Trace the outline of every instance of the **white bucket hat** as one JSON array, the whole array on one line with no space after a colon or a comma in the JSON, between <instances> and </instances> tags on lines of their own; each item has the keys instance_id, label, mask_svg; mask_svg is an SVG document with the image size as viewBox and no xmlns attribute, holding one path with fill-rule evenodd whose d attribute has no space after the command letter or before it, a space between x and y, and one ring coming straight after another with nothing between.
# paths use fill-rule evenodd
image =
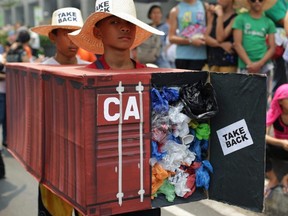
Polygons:
<instances>
[{"instance_id":1,"label":"white bucket hat","mask_svg":"<svg viewBox=\"0 0 288 216\"><path fill-rule=\"evenodd\" d=\"M44 25L31 28L31 31L35 32L41 35L48 36L49 32L53 31L52 30L61 28L62 29L76 30L80 29L83 25L83 19L80 10L76 8L70 7L66 7L57 10L53 12L51 25Z\"/></svg>"},{"instance_id":2,"label":"white bucket hat","mask_svg":"<svg viewBox=\"0 0 288 216\"><path fill-rule=\"evenodd\" d=\"M135 6L133 0L96 0L95 7L95 12L90 15L85 22L82 28L79 30L68 34L70 39L78 46L90 52L100 54L104 54L104 49L102 41L94 36L93 30L97 22L109 16L113 15L136 25L136 31L134 43L132 45L131 49L136 47L151 36L151 34L164 35L164 32L160 31L145 23L137 19Z\"/></svg>"}]
</instances>

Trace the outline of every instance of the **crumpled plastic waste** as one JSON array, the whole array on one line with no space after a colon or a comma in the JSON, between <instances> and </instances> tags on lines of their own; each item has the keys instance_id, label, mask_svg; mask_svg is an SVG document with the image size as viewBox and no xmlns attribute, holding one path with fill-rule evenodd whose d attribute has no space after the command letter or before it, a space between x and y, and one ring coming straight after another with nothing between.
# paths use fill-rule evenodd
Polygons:
<instances>
[{"instance_id":1,"label":"crumpled plastic waste","mask_svg":"<svg viewBox=\"0 0 288 216\"><path fill-rule=\"evenodd\" d=\"M158 151L158 146L157 142L153 141L152 142L152 157L157 159L157 161L159 161L163 159L163 157L168 153L166 152L162 152Z\"/></svg>"},{"instance_id":2,"label":"crumpled plastic waste","mask_svg":"<svg viewBox=\"0 0 288 216\"><path fill-rule=\"evenodd\" d=\"M205 83L205 84L201 81L200 81L190 85L184 85L180 90L180 99L181 101L184 105L183 109L183 113L190 117L191 119L195 119L200 120L207 119L212 117L215 116L218 111L218 106L214 89L210 83Z\"/></svg>"},{"instance_id":3,"label":"crumpled plastic waste","mask_svg":"<svg viewBox=\"0 0 288 216\"><path fill-rule=\"evenodd\" d=\"M173 202L176 196L175 191L175 186L170 183L169 182L167 178L158 190L155 195L156 198L157 194L164 194L167 201L169 202Z\"/></svg>"},{"instance_id":4,"label":"crumpled plastic waste","mask_svg":"<svg viewBox=\"0 0 288 216\"><path fill-rule=\"evenodd\" d=\"M193 142L190 145L189 149L190 151L195 153L196 161L200 162L201 160L202 162L201 157L201 141L195 137Z\"/></svg>"},{"instance_id":5,"label":"crumpled plastic waste","mask_svg":"<svg viewBox=\"0 0 288 216\"><path fill-rule=\"evenodd\" d=\"M153 128L152 131L152 140L153 140L160 143L164 143L166 142L167 132L157 128Z\"/></svg>"},{"instance_id":6,"label":"crumpled plastic waste","mask_svg":"<svg viewBox=\"0 0 288 216\"><path fill-rule=\"evenodd\" d=\"M204 84L200 81L191 85L185 85L180 88L176 87L169 88L165 87L161 89L152 88L151 92L152 114L151 122L152 142L150 164L152 167L152 194L151 198L157 197L157 194L164 194L166 198L169 202L173 202L176 196L186 198L192 195L197 187L203 187L208 191L210 180L210 173L214 172L209 160L202 160L207 158L210 132L210 126L204 120L213 116L218 112L218 107L214 90L211 84Z\"/></svg>"},{"instance_id":7,"label":"crumpled plastic waste","mask_svg":"<svg viewBox=\"0 0 288 216\"><path fill-rule=\"evenodd\" d=\"M210 177L209 172L212 173L213 173L213 168L209 161L207 160L203 160L201 166L196 171L196 187L203 187L207 190L209 189Z\"/></svg>"},{"instance_id":8,"label":"crumpled plastic waste","mask_svg":"<svg viewBox=\"0 0 288 216\"><path fill-rule=\"evenodd\" d=\"M205 123L202 123L198 125L198 128L197 126L195 130L196 132L196 137L200 140L204 139L205 140L209 140L210 132L210 128L209 124Z\"/></svg>"},{"instance_id":9,"label":"crumpled plastic waste","mask_svg":"<svg viewBox=\"0 0 288 216\"><path fill-rule=\"evenodd\" d=\"M152 118L152 140L162 143L166 142L166 138L170 132L169 131L170 123L169 116L155 113L153 113Z\"/></svg>"},{"instance_id":10,"label":"crumpled plastic waste","mask_svg":"<svg viewBox=\"0 0 288 216\"><path fill-rule=\"evenodd\" d=\"M175 191L176 195L180 197L184 197L186 193L187 193L191 191L190 188L187 187L187 179L189 176L189 174L180 169L177 169L175 175L173 175L168 178L169 182L175 186Z\"/></svg>"},{"instance_id":11,"label":"crumpled plastic waste","mask_svg":"<svg viewBox=\"0 0 288 216\"><path fill-rule=\"evenodd\" d=\"M168 101L162 97L160 93L156 88L152 88L151 91L150 96L151 94L152 107L153 111L157 113L168 113L169 107Z\"/></svg>"},{"instance_id":12,"label":"crumpled plastic waste","mask_svg":"<svg viewBox=\"0 0 288 216\"><path fill-rule=\"evenodd\" d=\"M181 112L184 106L183 103L179 103L175 106L170 106L170 108L168 114L171 121L173 125L173 135L176 137L180 136L181 138L189 133L189 126L188 124L191 120L188 116L182 113Z\"/></svg>"},{"instance_id":13,"label":"crumpled plastic waste","mask_svg":"<svg viewBox=\"0 0 288 216\"><path fill-rule=\"evenodd\" d=\"M208 142L210 134L210 126L206 123L202 123L198 125L198 127L194 130L195 129L190 129L190 133L194 135L195 135L195 137L193 141L190 145L189 150L196 153L196 161L202 161L202 158L206 158L208 153L209 142Z\"/></svg>"},{"instance_id":14,"label":"crumpled plastic waste","mask_svg":"<svg viewBox=\"0 0 288 216\"><path fill-rule=\"evenodd\" d=\"M190 175L189 175L186 182L186 187L190 189L190 191L189 191L182 197L187 198L190 196L195 192L196 188L195 182L196 180L196 175L194 174Z\"/></svg>"},{"instance_id":15,"label":"crumpled plastic waste","mask_svg":"<svg viewBox=\"0 0 288 216\"><path fill-rule=\"evenodd\" d=\"M152 192L151 190L152 196L153 196L162 185L166 179L170 176L170 173L165 170L160 164L156 163L152 168Z\"/></svg>"},{"instance_id":16,"label":"crumpled plastic waste","mask_svg":"<svg viewBox=\"0 0 288 216\"><path fill-rule=\"evenodd\" d=\"M174 172L179 167L183 164L190 165L192 164L196 157L195 158L195 153L190 151L189 150L186 145L178 144L171 140L169 140L162 146L161 151L163 152L167 152L167 154L159 162L165 170L168 170Z\"/></svg>"},{"instance_id":17,"label":"crumpled plastic waste","mask_svg":"<svg viewBox=\"0 0 288 216\"><path fill-rule=\"evenodd\" d=\"M179 100L179 88L168 88L164 86L162 89L161 93L162 97L166 99L169 103L175 102Z\"/></svg>"}]
</instances>

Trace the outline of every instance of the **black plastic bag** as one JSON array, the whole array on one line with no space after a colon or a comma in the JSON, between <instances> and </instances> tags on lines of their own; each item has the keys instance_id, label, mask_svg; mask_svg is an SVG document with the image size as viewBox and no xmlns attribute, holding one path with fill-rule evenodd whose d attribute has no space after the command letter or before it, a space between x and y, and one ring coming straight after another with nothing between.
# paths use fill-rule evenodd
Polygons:
<instances>
[{"instance_id":1,"label":"black plastic bag","mask_svg":"<svg viewBox=\"0 0 288 216\"><path fill-rule=\"evenodd\" d=\"M205 84L201 81L191 84L187 85L183 85L180 90L180 97L181 101L184 105L183 111L181 111L192 119L195 119L200 120L210 118L214 116L215 116L218 111L218 108L215 91L213 87L210 83L205 83Z\"/></svg>"}]
</instances>

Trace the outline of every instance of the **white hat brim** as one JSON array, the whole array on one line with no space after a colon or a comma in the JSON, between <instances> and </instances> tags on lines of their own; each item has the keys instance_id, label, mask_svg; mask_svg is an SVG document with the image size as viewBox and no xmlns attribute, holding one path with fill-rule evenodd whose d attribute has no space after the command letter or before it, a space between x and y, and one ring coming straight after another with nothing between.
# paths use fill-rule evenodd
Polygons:
<instances>
[{"instance_id":1,"label":"white hat brim","mask_svg":"<svg viewBox=\"0 0 288 216\"><path fill-rule=\"evenodd\" d=\"M74 30L78 30L82 27L76 26L68 26L62 25L64 26L58 25L42 25L44 26L39 26L31 28L30 30L34 32L39 34L40 35L47 36L48 38L49 33L55 29L61 29Z\"/></svg>"},{"instance_id":2,"label":"white hat brim","mask_svg":"<svg viewBox=\"0 0 288 216\"><path fill-rule=\"evenodd\" d=\"M128 14L124 13L115 13L99 12L95 12L88 17L84 24L82 28L78 30L68 34L70 39L78 46L90 52L98 54L104 54L104 49L102 41L94 36L93 31L95 24L99 21L109 16L113 15L130 22L136 25L135 39L130 49L132 49L140 45L140 44L151 36L151 34L164 35L165 33L156 29L149 25Z\"/></svg>"}]
</instances>

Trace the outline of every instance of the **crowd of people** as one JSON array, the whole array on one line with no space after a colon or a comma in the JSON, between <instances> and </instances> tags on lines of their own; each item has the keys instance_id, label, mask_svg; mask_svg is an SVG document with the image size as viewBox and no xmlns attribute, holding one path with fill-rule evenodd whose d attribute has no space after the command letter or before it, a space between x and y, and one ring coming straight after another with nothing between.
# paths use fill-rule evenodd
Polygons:
<instances>
[{"instance_id":1,"label":"crowd of people","mask_svg":"<svg viewBox=\"0 0 288 216\"><path fill-rule=\"evenodd\" d=\"M266 198L276 186L282 185L284 193L288 193L288 174L281 179L277 178L270 160L273 156L288 161L288 95L287 78L288 64L282 57L287 43L276 43L281 31L288 35L288 23L287 6L285 0L218 0L216 4L211 4L198 0L182 0L165 15L160 5L153 5L146 14L151 21L148 25L132 15L125 19L117 13L121 14L121 7L117 0L111 0L113 13L95 11L83 22L80 9L72 8L63 8L56 10L50 25L38 26L29 29L24 26L15 25L15 29L8 34L7 43L2 45L3 49L0 55L1 66L0 89L0 121L3 133L3 143L6 144L5 93L5 62L35 62L45 64L61 65L74 64L87 64L88 68L109 70L110 69L122 69L143 68L152 63L156 67L202 70L213 72L266 74L267 78L267 102L269 109L267 113L267 168L266 173L269 180L264 192ZM39 185L39 211L49 215L56 211L68 215L72 214L73 208L44 187ZM47 36L56 48L55 53L48 58L39 55L40 45L39 35ZM53 18L66 11L74 11L77 16L77 23L58 24ZM5 177L5 169L2 157L0 157L0 178ZM160 211L157 209L152 212L142 214L161 215ZM131 5L132 0L126 0L127 5ZM274 134L270 130L274 128ZM97 59L95 54L100 55ZM121 41L117 40L118 35Z\"/></svg>"},{"instance_id":2,"label":"crowd of people","mask_svg":"<svg viewBox=\"0 0 288 216\"><path fill-rule=\"evenodd\" d=\"M201 70L215 72L222 72L250 74L264 74L267 78L267 108L270 108L267 115L267 133L266 140L267 144L266 165L266 173L268 181L264 191L265 197L268 197L273 189L279 186L283 187L283 192L287 192L287 175L279 180L273 169L272 158L288 161L288 152L287 141L288 132L287 128L288 124L287 119L287 87L283 92L283 89L288 81L288 76L287 57L285 61L284 51L287 46L288 25L287 4L284 0L218 0L216 4L211 4L198 0L183 0L173 7L169 13L168 28L169 26L168 35L169 42L176 45L175 50L175 67L181 69ZM275 104L277 104L277 122L268 122L270 114L275 112ZM281 91L281 97L279 97L278 91ZM164 46L162 52L165 52L165 44ZM275 133L271 132L273 127Z\"/></svg>"}]
</instances>

